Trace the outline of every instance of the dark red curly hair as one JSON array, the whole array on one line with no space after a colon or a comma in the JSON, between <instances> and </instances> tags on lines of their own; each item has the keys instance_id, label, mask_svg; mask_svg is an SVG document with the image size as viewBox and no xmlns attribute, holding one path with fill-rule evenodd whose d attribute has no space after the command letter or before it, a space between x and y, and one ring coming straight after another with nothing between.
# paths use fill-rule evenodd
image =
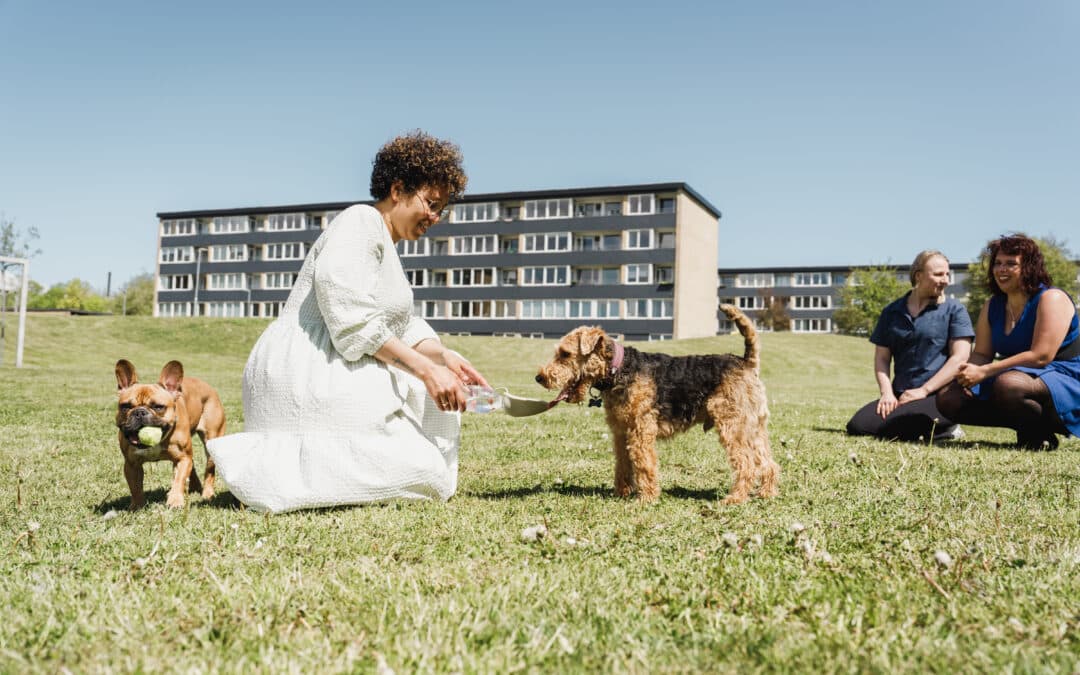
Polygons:
<instances>
[{"instance_id":1,"label":"dark red curly hair","mask_svg":"<svg viewBox=\"0 0 1080 675\"><path fill-rule=\"evenodd\" d=\"M424 187L442 187L447 189L449 201L453 201L463 193L467 183L467 177L462 166L462 153L457 145L449 141L436 138L421 130L417 130L395 138L384 145L374 157L370 186L371 195L377 200L388 198L393 183L401 181L404 191L411 194Z\"/></svg>"},{"instance_id":2,"label":"dark red curly hair","mask_svg":"<svg viewBox=\"0 0 1080 675\"><path fill-rule=\"evenodd\" d=\"M991 293L995 295L1002 295L1003 293L997 283L994 274L994 262L997 254L1002 253L1006 255L1019 255L1021 266L1021 284L1025 292L1030 295L1036 293L1041 286L1052 286L1052 280L1046 269L1044 259L1037 242L1023 234L1013 234L1002 236L990 242L985 249L988 259L987 278Z\"/></svg>"}]
</instances>

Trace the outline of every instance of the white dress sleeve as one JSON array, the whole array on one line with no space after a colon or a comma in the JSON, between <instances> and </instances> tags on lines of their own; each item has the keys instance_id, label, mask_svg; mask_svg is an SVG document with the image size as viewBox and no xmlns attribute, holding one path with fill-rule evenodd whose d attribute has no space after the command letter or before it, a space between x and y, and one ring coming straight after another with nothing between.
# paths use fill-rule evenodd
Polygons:
<instances>
[{"instance_id":1,"label":"white dress sleeve","mask_svg":"<svg viewBox=\"0 0 1080 675\"><path fill-rule=\"evenodd\" d=\"M416 316L411 316L409 322L402 339L405 343L411 347L415 347L417 344L426 339L434 339L438 341L437 334L424 319Z\"/></svg>"},{"instance_id":2,"label":"white dress sleeve","mask_svg":"<svg viewBox=\"0 0 1080 675\"><path fill-rule=\"evenodd\" d=\"M369 217L360 217L336 223L332 237L325 242L320 255L315 262L313 283L319 308L335 349L349 362L377 352L393 335L379 299L381 272L384 254L385 238L381 229L385 225Z\"/></svg>"}]
</instances>

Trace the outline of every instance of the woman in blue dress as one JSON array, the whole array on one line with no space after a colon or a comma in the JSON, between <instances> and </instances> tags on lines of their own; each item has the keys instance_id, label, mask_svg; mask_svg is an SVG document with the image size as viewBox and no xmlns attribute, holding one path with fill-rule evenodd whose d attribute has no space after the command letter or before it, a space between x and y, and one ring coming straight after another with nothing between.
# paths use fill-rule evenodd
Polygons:
<instances>
[{"instance_id":1,"label":"woman in blue dress","mask_svg":"<svg viewBox=\"0 0 1080 675\"><path fill-rule=\"evenodd\" d=\"M956 383L938 394L938 407L948 418L964 424L1013 428L1017 433L1017 445L1026 449L1055 449L1059 442L1057 434L1080 436L1080 323L1073 300L1062 289L1054 288L1037 243L1024 235L1014 234L991 241L987 248L989 262L988 281L992 295L983 307L977 322L974 350L968 363L961 365L956 377Z\"/></svg>"}]
</instances>

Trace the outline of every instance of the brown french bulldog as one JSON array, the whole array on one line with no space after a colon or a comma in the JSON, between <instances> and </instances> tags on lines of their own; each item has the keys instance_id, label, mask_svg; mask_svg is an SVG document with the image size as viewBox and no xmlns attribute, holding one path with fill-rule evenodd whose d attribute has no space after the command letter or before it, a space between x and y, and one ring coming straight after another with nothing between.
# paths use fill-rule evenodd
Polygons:
<instances>
[{"instance_id":1,"label":"brown french bulldog","mask_svg":"<svg viewBox=\"0 0 1080 675\"><path fill-rule=\"evenodd\" d=\"M194 377L184 377L182 364L174 360L164 365L157 384L139 384L135 368L128 360L120 359L115 366L119 401L116 423L119 430L119 445L124 458L124 473L131 495L130 511L145 505L143 462L169 460L175 465L171 487L167 495L167 505L172 508L183 507L187 486L193 491L200 491L205 499L214 496L214 460L208 455L202 485L194 468L192 435L197 433L206 449L206 441L223 435L225 428L224 410L216 391L208 384ZM147 445L140 441L139 432L143 427L158 427L161 431L161 440L154 445Z\"/></svg>"}]
</instances>

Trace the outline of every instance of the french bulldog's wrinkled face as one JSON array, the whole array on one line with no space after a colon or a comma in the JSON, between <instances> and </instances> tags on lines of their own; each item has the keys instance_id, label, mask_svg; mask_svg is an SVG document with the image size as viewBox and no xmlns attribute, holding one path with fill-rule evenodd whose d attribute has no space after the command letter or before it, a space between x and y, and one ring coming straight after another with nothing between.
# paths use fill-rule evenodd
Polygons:
<instances>
[{"instance_id":1,"label":"french bulldog's wrinkled face","mask_svg":"<svg viewBox=\"0 0 1080 675\"><path fill-rule=\"evenodd\" d=\"M118 407L116 423L126 441L133 447L146 448L139 440L138 433L141 428L148 426L161 428L163 437L167 437L175 426L177 418L177 398L179 391L179 384L182 379L182 369L177 373L176 369L171 367L174 362L170 362L162 372L161 382L151 384L139 383L135 369L129 362L122 360L116 364L116 374L118 386Z\"/></svg>"}]
</instances>

